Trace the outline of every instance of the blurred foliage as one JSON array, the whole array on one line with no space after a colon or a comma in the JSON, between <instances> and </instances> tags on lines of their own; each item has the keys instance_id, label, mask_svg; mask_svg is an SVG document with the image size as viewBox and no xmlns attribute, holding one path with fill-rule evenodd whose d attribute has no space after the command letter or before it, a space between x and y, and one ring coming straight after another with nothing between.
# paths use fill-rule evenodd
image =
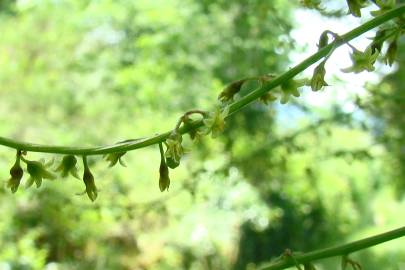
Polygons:
<instances>
[{"instance_id":1,"label":"blurred foliage","mask_svg":"<svg viewBox=\"0 0 405 270\"><path fill-rule=\"evenodd\" d=\"M377 140L385 146L391 155L386 157L386 166L390 168L390 174L394 182L397 189L397 196L402 199L405 189L405 117L402 112L405 110L405 90L404 92L405 79L403 75L405 71L405 41L402 37L399 41L398 47L397 62L394 72L388 75L377 85L370 86L370 96L366 101L358 100L359 105L370 112L374 117L373 133Z\"/></svg>"},{"instance_id":2,"label":"blurred foliage","mask_svg":"<svg viewBox=\"0 0 405 270\"><path fill-rule=\"evenodd\" d=\"M255 104L230 118L223 135L215 139L207 138L197 143L184 141L189 151L180 167L172 171L169 192L159 193L159 155L158 146L127 153L123 158L128 167L108 168L109 162L99 157L90 157L88 161L98 187L98 198L93 204L84 195L84 184L72 177L43 182L41 189L19 189L14 195L5 187L15 152L0 147L0 177L5 180L0 192L0 269L246 269L279 255L286 249L305 251L356 238L404 223L398 215L404 207L405 200L394 196L396 190L395 179L405 179L404 162L404 125L401 112L404 102L400 98L404 56L400 56L399 69L384 80L379 91L372 91L374 117L361 118L341 111L338 104L322 110L314 110L298 103L284 107ZM100 145L149 135L172 128L183 111L197 108L210 109L220 90L231 81L252 75L281 72L289 68L288 52L299 49L289 35L294 26L296 3L282 0L267 1L251 0L220 1L202 0L140 1L33 0L29 1L0 1L1 38L0 43L0 131L2 136L39 143L71 145ZM365 269L381 269L405 260L400 240L358 254ZM48 155L28 153L28 159L52 158ZM319 266L327 269L336 262L327 260ZM254 85L246 84L240 94L246 94ZM378 99L380 95L390 95L389 101ZM374 141L375 136L386 139L380 144ZM295 113L302 116L284 117Z\"/></svg>"}]
</instances>

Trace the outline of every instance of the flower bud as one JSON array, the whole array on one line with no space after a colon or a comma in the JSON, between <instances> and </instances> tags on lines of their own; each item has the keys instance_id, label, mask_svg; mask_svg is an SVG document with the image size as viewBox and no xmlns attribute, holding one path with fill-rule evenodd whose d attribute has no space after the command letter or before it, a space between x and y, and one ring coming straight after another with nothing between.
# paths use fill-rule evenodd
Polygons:
<instances>
[{"instance_id":1,"label":"flower bud","mask_svg":"<svg viewBox=\"0 0 405 270\"><path fill-rule=\"evenodd\" d=\"M83 180L86 187L86 192L91 201L95 201L97 197L98 193L97 192L97 188L95 184L94 177L89 168L87 162L87 157L85 156L83 156L84 171L83 174Z\"/></svg>"},{"instance_id":2,"label":"flower bud","mask_svg":"<svg viewBox=\"0 0 405 270\"><path fill-rule=\"evenodd\" d=\"M233 100L234 96L235 95L240 91L243 85L247 79L242 79L231 83L225 87L219 95L218 98L221 102L225 102Z\"/></svg>"},{"instance_id":3,"label":"flower bud","mask_svg":"<svg viewBox=\"0 0 405 270\"><path fill-rule=\"evenodd\" d=\"M94 181L94 177L91 172L88 168L85 168L83 175L83 180L85 184L86 188L86 192L91 201L95 201L97 197L98 193L97 192L97 188Z\"/></svg>"},{"instance_id":4,"label":"flower bud","mask_svg":"<svg viewBox=\"0 0 405 270\"><path fill-rule=\"evenodd\" d=\"M319 39L318 48L319 50L323 48L328 45L329 40L328 33L329 35L328 31L324 31L321 35Z\"/></svg>"},{"instance_id":5,"label":"flower bud","mask_svg":"<svg viewBox=\"0 0 405 270\"><path fill-rule=\"evenodd\" d=\"M16 162L10 170L10 173L11 177L8 181L7 183L7 187L11 189L12 193L14 193L17 191L20 184L21 180L23 176L23 170L20 165L20 157L18 153L17 155Z\"/></svg>"},{"instance_id":6,"label":"flower bud","mask_svg":"<svg viewBox=\"0 0 405 270\"><path fill-rule=\"evenodd\" d=\"M61 163L55 171L60 171L62 177L67 177L69 173L73 176L78 179L80 179L80 177L78 175L76 166L77 162L77 160L75 156L73 155L68 155L64 156Z\"/></svg>"},{"instance_id":7,"label":"flower bud","mask_svg":"<svg viewBox=\"0 0 405 270\"><path fill-rule=\"evenodd\" d=\"M169 170L167 165L166 164L164 159L161 159L161 161L159 171L160 176L159 179L159 187L161 192L168 190L168 189L170 185Z\"/></svg>"},{"instance_id":8,"label":"flower bud","mask_svg":"<svg viewBox=\"0 0 405 270\"><path fill-rule=\"evenodd\" d=\"M323 62L317 66L314 70L313 75L311 81L311 89L314 91L319 91L324 86L328 86L324 79L326 72L324 65L325 65L325 62Z\"/></svg>"}]
</instances>

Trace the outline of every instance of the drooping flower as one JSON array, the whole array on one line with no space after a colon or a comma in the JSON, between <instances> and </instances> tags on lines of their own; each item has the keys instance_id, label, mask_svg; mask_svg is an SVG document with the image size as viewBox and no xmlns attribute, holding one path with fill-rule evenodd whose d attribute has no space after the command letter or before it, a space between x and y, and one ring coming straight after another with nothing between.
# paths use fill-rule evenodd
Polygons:
<instances>
[{"instance_id":1,"label":"drooping flower","mask_svg":"<svg viewBox=\"0 0 405 270\"><path fill-rule=\"evenodd\" d=\"M311 89L314 91L318 91L322 89L322 87L327 86L329 85L325 82L324 78L326 74L325 65L325 61L322 61L314 70L313 75L311 81Z\"/></svg>"},{"instance_id":2,"label":"drooping flower","mask_svg":"<svg viewBox=\"0 0 405 270\"><path fill-rule=\"evenodd\" d=\"M104 156L107 161L110 162L109 167L112 167L116 165L118 161L122 166L126 167L126 165L122 159L122 157L127 153L125 152L117 152L115 153L110 153Z\"/></svg>"},{"instance_id":3,"label":"drooping flower","mask_svg":"<svg viewBox=\"0 0 405 270\"><path fill-rule=\"evenodd\" d=\"M34 181L38 189L41 185L43 179L47 179L52 180L56 178L56 177L52 172L48 171L47 167L48 167L54 162L52 161L49 163L45 164L44 160L39 161L35 161L23 160L26 162L27 166L27 172L29 173L30 177L27 182L27 187L31 187Z\"/></svg>"},{"instance_id":4,"label":"drooping flower","mask_svg":"<svg viewBox=\"0 0 405 270\"><path fill-rule=\"evenodd\" d=\"M167 164L166 164L164 159L162 159L160 164L159 173L159 188L161 192L162 192L169 189L170 184L169 171Z\"/></svg>"},{"instance_id":5,"label":"drooping flower","mask_svg":"<svg viewBox=\"0 0 405 270\"><path fill-rule=\"evenodd\" d=\"M7 187L8 189L9 187L13 194L14 193L17 191L20 184L21 180L23 176L23 169L21 168L20 161L20 156L18 153L17 156L15 163L11 169L10 168L10 173L11 177L10 178L7 182Z\"/></svg>"},{"instance_id":6,"label":"drooping flower","mask_svg":"<svg viewBox=\"0 0 405 270\"><path fill-rule=\"evenodd\" d=\"M179 165L181 158L184 154L184 149L182 145L182 135L176 132L173 132L167 139L165 143L167 147L167 149L165 153L167 164L171 169L175 168Z\"/></svg>"},{"instance_id":7,"label":"drooping flower","mask_svg":"<svg viewBox=\"0 0 405 270\"><path fill-rule=\"evenodd\" d=\"M84 170L83 175L83 180L86 187L86 192L91 201L95 201L98 195L97 188L95 184L94 177L89 168L87 164L87 158L85 157L83 157Z\"/></svg>"},{"instance_id":8,"label":"drooping flower","mask_svg":"<svg viewBox=\"0 0 405 270\"><path fill-rule=\"evenodd\" d=\"M159 149L160 153L161 161L159 169L159 188L161 192L168 190L169 186L170 186L169 169L166 163L166 160L163 148L162 143L159 143Z\"/></svg>"},{"instance_id":9,"label":"drooping flower","mask_svg":"<svg viewBox=\"0 0 405 270\"><path fill-rule=\"evenodd\" d=\"M79 175L78 174L76 164L77 164L77 160L75 156L73 155L67 155L65 156L64 156L61 162L61 163L55 171L57 172L61 172L61 176L63 177L67 177L69 173L74 177L78 179L80 179Z\"/></svg>"},{"instance_id":10,"label":"drooping flower","mask_svg":"<svg viewBox=\"0 0 405 270\"><path fill-rule=\"evenodd\" d=\"M354 49L352 54L350 55L352 62L352 66L344 69L341 70L346 73L350 72L359 73L363 71L374 71L375 69L374 64L379 54L379 53L376 49L373 54L371 46L368 46L366 50L363 52L356 49Z\"/></svg>"}]
</instances>

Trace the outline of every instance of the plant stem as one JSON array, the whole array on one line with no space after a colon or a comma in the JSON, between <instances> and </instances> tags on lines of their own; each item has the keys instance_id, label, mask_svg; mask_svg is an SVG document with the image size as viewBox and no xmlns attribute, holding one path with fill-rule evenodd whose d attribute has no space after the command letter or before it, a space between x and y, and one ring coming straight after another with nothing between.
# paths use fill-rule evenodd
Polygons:
<instances>
[{"instance_id":1,"label":"plant stem","mask_svg":"<svg viewBox=\"0 0 405 270\"><path fill-rule=\"evenodd\" d=\"M357 251L364 249L395 239L405 236L405 226L397 229L373 236L356 241L346 244L310 252L303 254L298 255L294 255L293 259L287 256L283 259L275 262L262 265L259 269L264 270L278 270L287 268L295 265L296 263L303 264L315 261L316 260L338 256L344 256Z\"/></svg>"},{"instance_id":2,"label":"plant stem","mask_svg":"<svg viewBox=\"0 0 405 270\"><path fill-rule=\"evenodd\" d=\"M264 94L272 89L289 80L312 65L328 55L333 50L347 42L354 39L368 31L380 25L405 13L405 5L401 5L396 8L389 11L382 15L375 18L352 30L343 35L338 39L334 41L283 74L264 84L259 88L255 90L233 103L229 105L229 112L228 116L233 114L259 98ZM130 140L112 145L95 147L69 147L63 146L43 145L23 142L4 137L0 137L0 145L6 146L12 148L23 151L38 152L61 154L84 155L98 155L119 152L124 152L141 148L156 144L165 141L172 131L169 131L159 135L139 140ZM189 130L201 127L203 124L202 120L195 121L186 128L183 127L178 130L182 134L187 133Z\"/></svg>"}]
</instances>

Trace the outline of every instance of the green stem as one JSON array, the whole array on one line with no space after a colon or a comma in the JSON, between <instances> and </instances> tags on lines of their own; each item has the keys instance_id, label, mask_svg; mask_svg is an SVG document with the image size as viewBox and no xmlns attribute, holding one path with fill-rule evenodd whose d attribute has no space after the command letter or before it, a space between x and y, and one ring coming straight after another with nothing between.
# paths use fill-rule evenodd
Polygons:
<instances>
[{"instance_id":1,"label":"green stem","mask_svg":"<svg viewBox=\"0 0 405 270\"><path fill-rule=\"evenodd\" d=\"M328 55L331 51L347 42L384 23L405 13L405 5L401 5L396 8L389 11L384 14L373 19L356 28L341 36L341 39L334 41L286 72L270 81L264 84L259 88L253 91L239 100L229 105L229 115L239 111L243 108L257 99L270 90L291 79L301 72ZM130 140L125 142L112 145L95 147L72 147L44 145L23 142L7 138L0 137L0 145L24 151L61 154L84 155L99 155L118 152L124 152L141 148L156 144L165 141L172 131L169 131L162 134L155 136L139 140ZM179 131L182 135L192 129L195 129L203 125L202 119L195 122L187 128L180 128Z\"/></svg>"},{"instance_id":2,"label":"green stem","mask_svg":"<svg viewBox=\"0 0 405 270\"><path fill-rule=\"evenodd\" d=\"M373 236L356 241L346 244L334 247L327 248L298 255L294 255L294 260L287 256L283 259L275 262L262 265L259 269L264 270L276 270L285 269L289 267L294 266L296 262L303 264L315 261L316 260L338 256L344 256L354 252L374 246L395 239L405 236L405 226L397 229Z\"/></svg>"}]
</instances>

